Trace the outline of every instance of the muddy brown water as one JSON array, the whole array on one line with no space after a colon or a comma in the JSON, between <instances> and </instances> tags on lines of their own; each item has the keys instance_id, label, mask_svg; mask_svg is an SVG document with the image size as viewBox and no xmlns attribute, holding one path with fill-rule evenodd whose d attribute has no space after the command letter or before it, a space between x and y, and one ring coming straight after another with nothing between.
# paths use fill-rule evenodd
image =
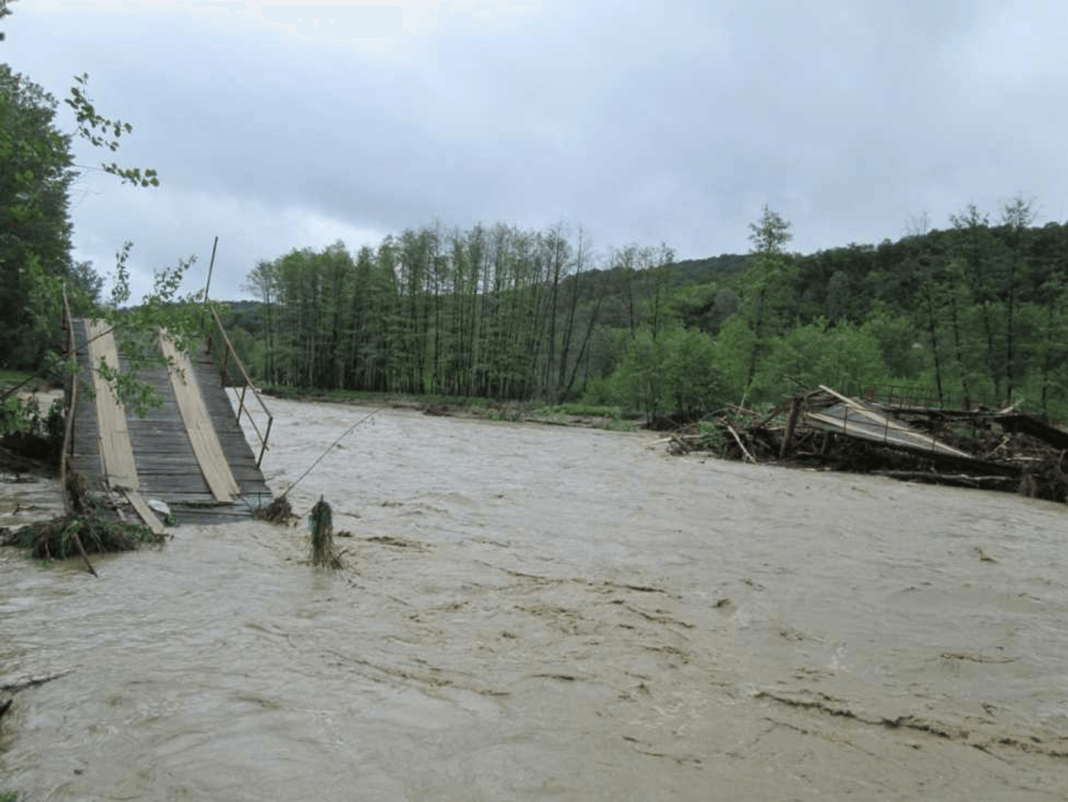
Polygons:
<instances>
[{"instance_id":1,"label":"muddy brown water","mask_svg":"<svg viewBox=\"0 0 1068 802\"><path fill-rule=\"evenodd\" d=\"M666 455L653 436L432 417L384 410L347 437L293 493L294 507L305 514L321 493L332 505L349 569L333 574L306 565L305 528L250 523L221 527L177 527L164 548L97 559L98 580L72 562L42 570L10 549L0 550L0 681L70 671L59 679L19 693L0 726L0 791L19 791L25 800L590 800L1065 799L1068 782L1068 597L1064 506L1003 495ZM365 408L275 401L275 443L264 464L276 489L294 480Z\"/></svg>"}]
</instances>

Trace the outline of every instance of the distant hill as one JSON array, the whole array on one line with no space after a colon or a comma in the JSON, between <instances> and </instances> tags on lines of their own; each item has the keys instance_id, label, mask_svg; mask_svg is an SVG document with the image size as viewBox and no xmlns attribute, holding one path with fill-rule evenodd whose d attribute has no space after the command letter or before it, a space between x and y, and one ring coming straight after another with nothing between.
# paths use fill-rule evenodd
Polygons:
<instances>
[{"instance_id":1,"label":"distant hill","mask_svg":"<svg viewBox=\"0 0 1068 802\"><path fill-rule=\"evenodd\" d=\"M718 256L678 261L674 263L678 284L685 284L705 283L714 279L739 272L745 267L748 256L735 254L722 254Z\"/></svg>"}]
</instances>

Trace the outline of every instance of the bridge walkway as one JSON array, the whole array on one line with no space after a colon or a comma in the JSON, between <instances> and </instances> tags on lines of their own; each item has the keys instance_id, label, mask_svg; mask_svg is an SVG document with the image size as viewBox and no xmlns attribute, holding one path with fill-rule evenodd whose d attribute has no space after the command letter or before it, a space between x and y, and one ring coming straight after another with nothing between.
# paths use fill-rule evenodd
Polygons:
<instances>
[{"instance_id":1,"label":"bridge walkway","mask_svg":"<svg viewBox=\"0 0 1068 802\"><path fill-rule=\"evenodd\" d=\"M272 496L255 456L242 431L219 369L215 365L205 344L193 359L176 350L164 333L160 333L160 348L178 365L135 371L136 379L152 387L163 403L139 416L118 402L98 370L101 358L108 365L129 373L131 365L116 349L114 337L103 323L77 318L70 323L80 369L71 448L71 468L87 480L89 491L113 500L124 517L138 516L159 532L166 515L154 509L166 505L178 523L209 524L232 522L251 517L254 510L271 502Z\"/></svg>"}]
</instances>

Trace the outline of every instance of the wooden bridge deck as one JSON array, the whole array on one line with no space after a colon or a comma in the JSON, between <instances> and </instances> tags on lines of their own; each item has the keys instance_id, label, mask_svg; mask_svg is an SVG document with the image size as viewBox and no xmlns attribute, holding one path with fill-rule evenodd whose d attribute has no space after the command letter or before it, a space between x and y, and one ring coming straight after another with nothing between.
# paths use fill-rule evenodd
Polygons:
<instances>
[{"instance_id":1,"label":"wooden bridge deck","mask_svg":"<svg viewBox=\"0 0 1068 802\"><path fill-rule=\"evenodd\" d=\"M154 499L167 503L178 523L208 524L232 522L250 518L254 509L270 503L272 496L238 421L217 369L205 348L192 360L194 381L185 384L178 378L181 404L171 372L165 368L137 371L137 378L153 387L164 402L141 417L119 407L118 415L108 412L94 395L87 320L74 320L73 325L78 360L81 367L71 461L72 469L87 478L89 492L128 497L143 519L146 503ZM121 431L124 423L132 453L134 475L116 469L111 449L114 442L126 442ZM215 467L206 459L204 441L215 442L222 452ZM190 406L189 398L198 392L203 403ZM129 370L128 362L119 354L119 368ZM229 485L233 493L220 488L220 482ZM207 417L200 420L197 409Z\"/></svg>"}]
</instances>

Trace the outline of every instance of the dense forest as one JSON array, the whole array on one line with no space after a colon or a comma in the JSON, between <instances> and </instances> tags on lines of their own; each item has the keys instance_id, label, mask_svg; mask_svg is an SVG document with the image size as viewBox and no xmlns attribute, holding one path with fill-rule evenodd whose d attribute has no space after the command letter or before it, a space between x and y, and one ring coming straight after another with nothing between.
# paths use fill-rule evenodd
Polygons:
<instances>
[{"instance_id":1,"label":"dense forest","mask_svg":"<svg viewBox=\"0 0 1068 802\"><path fill-rule=\"evenodd\" d=\"M308 388L615 403L653 415L693 416L728 403L777 402L800 387L830 384L858 393L896 386L948 405L1021 403L1027 409L1062 419L1068 415L1064 392L1068 384L1068 225L1035 226L1031 206L1019 198L1008 201L993 219L972 205L952 217L946 230L917 231L895 242L841 247L804 255L789 252L790 224L768 208L751 227L752 252L677 263L669 247L630 246L596 254L584 232L559 225L544 231L523 231L504 224L460 230L435 226L409 230L351 254L340 242L321 250L297 250L254 268L245 287L260 303L240 303L231 312L237 344L263 383Z\"/></svg>"}]
</instances>

